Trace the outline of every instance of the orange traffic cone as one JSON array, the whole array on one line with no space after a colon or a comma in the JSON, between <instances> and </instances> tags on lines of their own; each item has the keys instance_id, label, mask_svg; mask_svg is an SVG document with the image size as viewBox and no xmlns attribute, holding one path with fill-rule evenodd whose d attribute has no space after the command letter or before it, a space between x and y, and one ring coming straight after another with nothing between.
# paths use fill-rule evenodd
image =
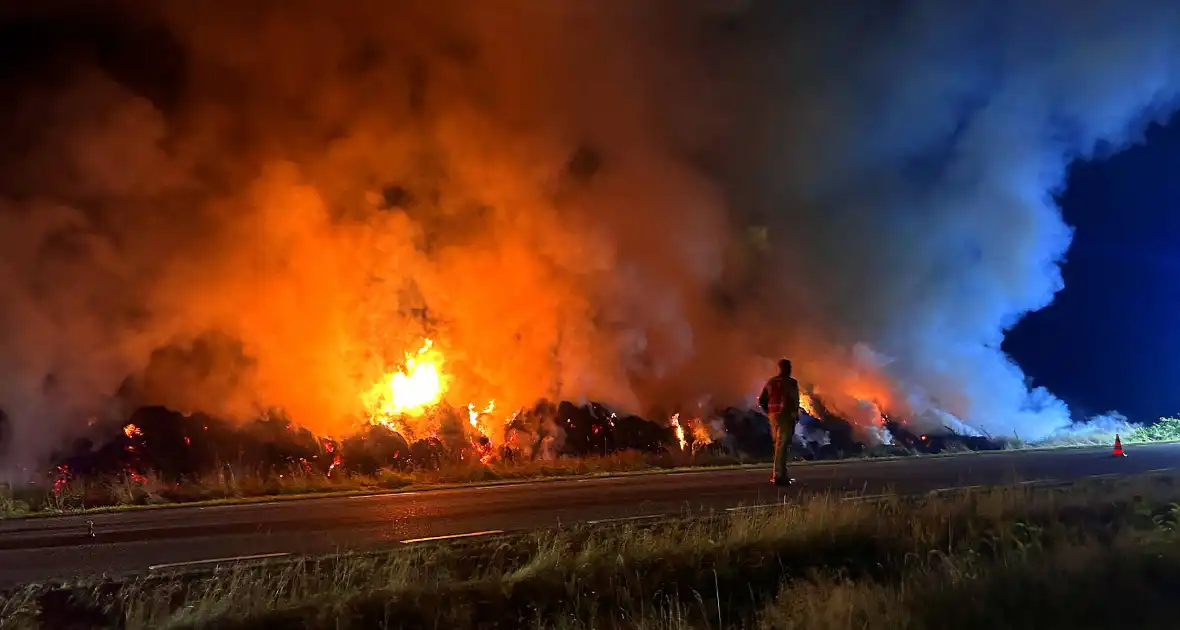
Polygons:
<instances>
[{"instance_id":1,"label":"orange traffic cone","mask_svg":"<svg viewBox=\"0 0 1180 630\"><path fill-rule=\"evenodd\" d=\"M1121 442L1120 438L1117 433L1114 444L1113 455L1115 457L1126 457Z\"/></svg>"}]
</instances>

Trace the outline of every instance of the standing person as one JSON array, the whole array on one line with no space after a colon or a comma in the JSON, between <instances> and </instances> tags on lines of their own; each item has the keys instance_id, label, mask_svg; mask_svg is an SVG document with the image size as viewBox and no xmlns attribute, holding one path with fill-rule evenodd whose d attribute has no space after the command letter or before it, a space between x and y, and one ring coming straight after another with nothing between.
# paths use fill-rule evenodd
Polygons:
<instances>
[{"instance_id":1,"label":"standing person","mask_svg":"<svg viewBox=\"0 0 1180 630\"><path fill-rule=\"evenodd\" d=\"M774 470L771 481L779 486L790 486L794 481L788 476L787 462L799 412L800 398L798 382L791 376L792 368L791 362L785 358L778 361L779 373L767 382L759 396L759 404L769 418L774 442Z\"/></svg>"}]
</instances>

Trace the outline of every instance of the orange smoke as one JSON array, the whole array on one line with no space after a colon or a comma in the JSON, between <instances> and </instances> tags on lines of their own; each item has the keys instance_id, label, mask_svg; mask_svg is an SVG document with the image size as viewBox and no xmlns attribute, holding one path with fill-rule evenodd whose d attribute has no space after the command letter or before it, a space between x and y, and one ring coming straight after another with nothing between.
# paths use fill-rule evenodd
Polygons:
<instances>
[{"instance_id":1,"label":"orange smoke","mask_svg":"<svg viewBox=\"0 0 1180 630\"><path fill-rule=\"evenodd\" d=\"M412 439L437 435L442 414L493 400L504 411L531 406L539 399L593 400L638 414L709 396L721 406L745 399L750 383L764 377L760 357L777 346L794 345L802 375L823 352L782 338L781 307L773 297L727 300L742 305L718 308L718 289L757 281L756 271L770 266L751 254L742 220L714 180L701 176L696 151L710 144L722 116L710 115L710 68L679 37L664 38L664 13L644 3L610 3L609 9L577 2L161 3L156 18L184 52L183 85L169 107L108 76L88 76L19 109L49 131L22 165L47 201L0 216L12 282L3 285L21 347L3 357L21 379L9 379L0 406L16 419L14 440L48 450L74 411L59 400L89 411L119 390L133 391L137 403L245 420L280 407L291 420L321 435L342 435L369 421L384 424ZM470 424L492 440L501 439L507 420L497 419L490 404ZM47 372L62 391L40 401ZM51 433L38 420L47 416L64 418ZM202 343L214 330L226 343Z\"/></svg>"}]
</instances>

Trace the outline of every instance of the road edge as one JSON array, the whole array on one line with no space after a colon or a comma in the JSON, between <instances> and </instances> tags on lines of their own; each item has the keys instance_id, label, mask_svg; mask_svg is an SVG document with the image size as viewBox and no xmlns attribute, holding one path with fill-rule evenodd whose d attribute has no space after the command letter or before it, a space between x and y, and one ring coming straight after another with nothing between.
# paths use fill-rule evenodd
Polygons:
<instances>
[{"instance_id":1,"label":"road edge","mask_svg":"<svg viewBox=\"0 0 1180 630\"><path fill-rule=\"evenodd\" d=\"M364 489L204 500L200 501L131 505L117 505L55 512L46 511L15 515L0 515L0 521L13 521L112 513L129 511L254 505L280 502L353 497L371 497L463 489L511 486L599 479L609 479L676 474L701 474L724 471L770 469L770 462L756 462L747 464L734 464L687 466L659 469L580 474L469 482L412 484L400 488L384 490ZM939 459L960 457L1028 454L1108 448L1100 445L1064 445L1062 446L1018 448L931 454L898 455L821 460L808 460L792 461L791 466L816 467L852 464ZM1179 440L1156 442L1124 442L1124 446L1176 444Z\"/></svg>"}]
</instances>

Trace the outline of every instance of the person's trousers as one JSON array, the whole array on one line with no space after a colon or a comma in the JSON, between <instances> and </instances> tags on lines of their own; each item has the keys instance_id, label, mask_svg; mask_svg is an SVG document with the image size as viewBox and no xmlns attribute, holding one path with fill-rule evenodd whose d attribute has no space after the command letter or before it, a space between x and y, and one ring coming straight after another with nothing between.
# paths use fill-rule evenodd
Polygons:
<instances>
[{"instance_id":1,"label":"person's trousers","mask_svg":"<svg viewBox=\"0 0 1180 630\"><path fill-rule=\"evenodd\" d=\"M774 452L773 469L775 478L787 478L787 464L789 459L791 446L798 417L797 413L785 412L771 414L770 421L774 443Z\"/></svg>"}]
</instances>

